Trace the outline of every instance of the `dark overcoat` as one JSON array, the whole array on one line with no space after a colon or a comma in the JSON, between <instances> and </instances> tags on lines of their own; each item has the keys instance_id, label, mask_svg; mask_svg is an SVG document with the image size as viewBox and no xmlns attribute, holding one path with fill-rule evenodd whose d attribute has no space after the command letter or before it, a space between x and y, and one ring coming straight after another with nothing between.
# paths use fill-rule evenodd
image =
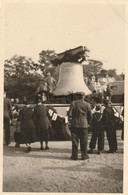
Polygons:
<instances>
[{"instance_id":1,"label":"dark overcoat","mask_svg":"<svg viewBox=\"0 0 128 195\"><path fill-rule=\"evenodd\" d=\"M36 129L38 137L38 140L43 141L47 141L49 138L49 129L51 124L50 121L50 117L48 112L47 107L46 107L42 104L38 105L36 105L34 111L35 121Z\"/></svg>"},{"instance_id":2,"label":"dark overcoat","mask_svg":"<svg viewBox=\"0 0 128 195\"><path fill-rule=\"evenodd\" d=\"M40 128L43 129L49 129L50 125L49 114L47 108L42 104L40 105L35 106L34 110L35 122L37 128L40 129Z\"/></svg>"},{"instance_id":3,"label":"dark overcoat","mask_svg":"<svg viewBox=\"0 0 128 195\"><path fill-rule=\"evenodd\" d=\"M117 148L117 143L116 132L114 118L114 111L111 106L108 106L104 109L102 119L102 123L106 131L107 135L108 143L109 143L109 147L111 152L116 152Z\"/></svg>"},{"instance_id":4,"label":"dark overcoat","mask_svg":"<svg viewBox=\"0 0 128 195\"><path fill-rule=\"evenodd\" d=\"M27 143L31 143L36 141L37 139L35 126L34 121L34 113L33 108L25 106L21 111L20 109L19 118L18 116L18 121L22 122L21 123L21 131L24 135L26 142Z\"/></svg>"}]
</instances>

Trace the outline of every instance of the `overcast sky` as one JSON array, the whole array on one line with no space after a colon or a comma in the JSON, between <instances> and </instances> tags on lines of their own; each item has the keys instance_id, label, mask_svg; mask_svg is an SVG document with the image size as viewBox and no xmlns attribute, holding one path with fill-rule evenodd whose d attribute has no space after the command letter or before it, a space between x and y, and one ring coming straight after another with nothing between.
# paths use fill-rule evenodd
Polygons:
<instances>
[{"instance_id":1,"label":"overcast sky","mask_svg":"<svg viewBox=\"0 0 128 195\"><path fill-rule=\"evenodd\" d=\"M95 3L89 3L85 0L73 1L61 0L43 1L45 0L39 1L38 0L32 1L27 0L21 1L14 1L8 0L5 4L4 20L5 50L5 59L9 58L16 54L19 55L24 55L31 58L35 61L37 61L39 56L39 52L43 50L50 49L54 50L58 53L62 52L69 49L80 46L86 46L90 51L89 56L93 59L100 60L104 63L103 67L107 69L113 68L117 69L118 73L124 72L125 46L125 27L126 23L125 14L125 5L116 3L117 4L111 4L110 1L98 1L102 3L93 4Z\"/></svg>"}]
</instances>

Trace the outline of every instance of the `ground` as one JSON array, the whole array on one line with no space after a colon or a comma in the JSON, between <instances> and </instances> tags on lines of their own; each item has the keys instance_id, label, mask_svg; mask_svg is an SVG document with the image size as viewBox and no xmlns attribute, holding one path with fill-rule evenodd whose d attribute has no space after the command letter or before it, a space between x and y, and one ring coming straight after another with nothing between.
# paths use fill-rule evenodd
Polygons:
<instances>
[{"instance_id":1,"label":"ground","mask_svg":"<svg viewBox=\"0 0 128 195\"><path fill-rule=\"evenodd\" d=\"M15 143L13 142L8 146L3 146L3 192L42 192L46 193L55 192L64 193L62 192L87 193L123 193L123 142L121 139L121 131L117 131L118 149L117 153L113 154L108 154L104 152L99 156L96 149L93 154L89 154L89 159L84 161L80 160L81 156L79 151L79 161L73 161L70 159L71 155L71 141L61 141L49 142L50 149L41 151L39 149L40 146L38 142L32 144L32 150L30 153L26 153L26 147L23 143L20 148L15 148ZM108 143L105 138L105 150L108 150ZM91 135L89 133L89 141Z\"/></svg>"}]
</instances>

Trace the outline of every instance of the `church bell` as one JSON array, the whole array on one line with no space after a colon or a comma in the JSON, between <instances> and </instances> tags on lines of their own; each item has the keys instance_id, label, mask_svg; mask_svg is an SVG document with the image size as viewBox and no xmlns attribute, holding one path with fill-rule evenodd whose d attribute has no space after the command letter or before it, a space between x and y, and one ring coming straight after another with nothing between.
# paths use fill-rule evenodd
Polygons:
<instances>
[{"instance_id":1,"label":"church bell","mask_svg":"<svg viewBox=\"0 0 128 195\"><path fill-rule=\"evenodd\" d=\"M59 75L59 79L56 88L53 92L53 95L56 96L68 95L73 93L80 92L84 92L86 96L87 95L91 94L91 92L86 85L84 81L83 74L83 67L81 63L67 62L65 62L60 65Z\"/></svg>"}]
</instances>

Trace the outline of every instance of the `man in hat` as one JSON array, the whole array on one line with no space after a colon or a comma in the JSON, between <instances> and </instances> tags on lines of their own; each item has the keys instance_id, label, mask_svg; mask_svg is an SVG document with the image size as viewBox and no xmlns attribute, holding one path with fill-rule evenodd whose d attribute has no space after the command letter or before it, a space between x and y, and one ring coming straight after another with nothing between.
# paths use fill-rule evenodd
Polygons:
<instances>
[{"instance_id":1,"label":"man in hat","mask_svg":"<svg viewBox=\"0 0 128 195\"><path fill-rule=\"evenodd\" d=\"M5 140L5 144L8 145L10 144L10 120L13 119L13 115L11 102L9 98L6 97L6 92L4 92L4 130Z\"/></svg>"},{"instance_id":2,"label":"man in hat","mask_svg":"<svg viewBox=\"0 0 128 195\"><path fill-rule=\"evenodd\" d=\"M71 159L73 160L77 160L78 158L78 141L80 138L80 146L81 150L82 160L88 159L89 158L87 152L88 133L88 126L90 123L92 119L91 108L89 104L90 103L85 102L84 99L85 94L83 92L79 92L75 94L77 96L76 100L71 103L68 113L68 116L71 117L71 125L72 143L72 154Z\"/></svg>"}]
</instances>

